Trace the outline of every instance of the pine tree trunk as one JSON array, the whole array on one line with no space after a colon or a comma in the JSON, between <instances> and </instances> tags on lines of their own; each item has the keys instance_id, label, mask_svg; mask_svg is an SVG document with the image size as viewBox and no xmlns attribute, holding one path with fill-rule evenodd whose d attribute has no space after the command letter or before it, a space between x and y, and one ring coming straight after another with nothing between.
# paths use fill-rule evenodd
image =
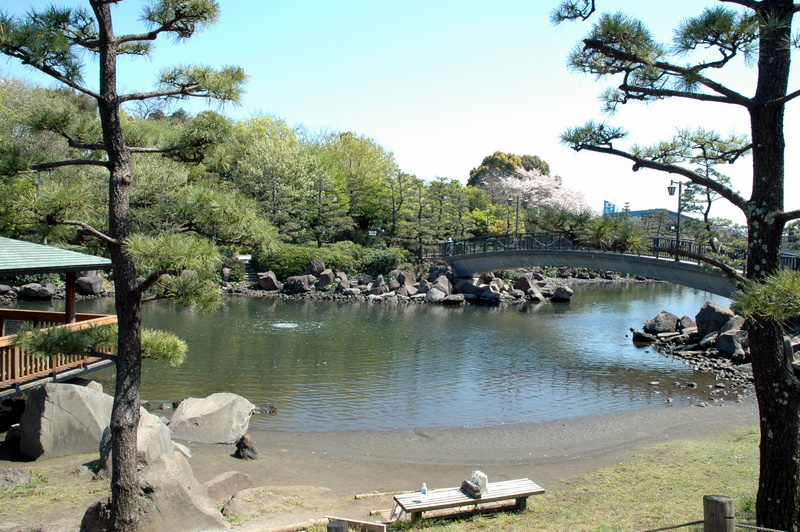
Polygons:
<instances>
[{"instance_id":1,"label":"pine tree trunk","mask_svg":"<svg viewBox=\"0 0 800 532\"><path fill-rule=\"evenodd\" d=\"M800 524L800 383L795 375L784 351L782 324L768 318L756 317L749 321L748 330L756 393L759 407L761 440L760 457L760 479L756 505L757 521L760 526L787 531L797 531ZM784 105L773 102L787 94L791 49L785 44L791 40L791 26L787 25L761 31L759 38L758 84L750 111L753 148L753 190L746 214L748 221L748 257L747 274L750 279L758 280L780 268L781 237L784 223L774 217L783 212L784 180ZM762 19L791 21L793 13L792 0L763 0L760 8Z\"/></svg>"},{"instance_id":2,"label":"pine tree trunk","mask_svg":"<svg viewBox=\"0 0 800 532\"><path fill-rule=\"evenodd\" d=\"M137 290L137 279L134 259L126 253L125 241L130 235L130 192L133 175L131 155L124 139L120 116L120 105L116 88L118 44L114 35L110 5L106 0L90 0L97 19L100 37L99 41L100 97L98 104L105 148L108 156L109 182L109 234L116 243L109 246L112 261L115 290L115 302L118 320L117 379L111 420L112 468L112 522L110 530L132 532L138 528L139 514L139 484L137 466L137 436L139 416L141 377L141 295Z\"/></svg>"}]
</instances>

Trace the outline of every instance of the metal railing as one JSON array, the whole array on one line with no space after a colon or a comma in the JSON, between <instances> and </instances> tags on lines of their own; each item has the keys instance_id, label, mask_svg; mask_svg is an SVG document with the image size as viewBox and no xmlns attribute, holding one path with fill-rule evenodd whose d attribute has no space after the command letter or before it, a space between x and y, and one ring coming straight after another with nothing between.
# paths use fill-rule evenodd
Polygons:
<instances>
[{"instance_id":1,"label":"metal railing","mask_svg":"<svg viewBox=\"0 0 800 532\"><path fill-rule=\"evenodd\" d=\"M424 247L423 252L424 258L431 260L478 253L522 251L591 251L615 254L634 254L638 256L661 258L675 257L675 252L683 253L680 260L699 263L703 262L700 258L690 259L686 255L698 257L716 255L732 261L747 261L747 250L724 246L716 253L708 243L685 239L676 242L675 237L649 237L649 242L639 251L629 251L606 246L592 246L576 242L563 234L555 233L519 233L481 237L431 244ZM800 258L796 254L782 253L781 260L783 267L800 270Z\"/></svg>"}]
</instances>

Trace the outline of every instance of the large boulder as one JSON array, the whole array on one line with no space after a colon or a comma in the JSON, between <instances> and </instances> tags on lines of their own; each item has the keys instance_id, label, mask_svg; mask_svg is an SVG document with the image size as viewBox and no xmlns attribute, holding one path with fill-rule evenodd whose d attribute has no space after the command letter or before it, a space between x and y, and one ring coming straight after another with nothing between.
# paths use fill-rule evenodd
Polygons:
<instances>
[{"instance_id":1,"label":"large boulder","mask_svg":"<svg viewBox=\"0 0 800 532\"><path fill-rule=\"evenodd\" d=\"M305 271L305 275L312 275L316 278L319 278L323 271L325 271L326 267L323 261L315 258L309 264Z\"/></svg>"},{"instance_id":2,"label":"large boulder","mask_svg":"<svg viewBox=\"0 0 800 532\"><path fill-rule=\"evenodd\" d=\"M35 300L48 300L55 296L56 292L56 287L51 283L40 284L38 283L28 283L20 287L19 296L24 299Z\"/></svg>"},{"instance_id":3,"label":"large boulder","mask_svg":"<svg viewBox=\"0 0 800 532\"><path fill-rule=\"evenodd\" d=\"M676 332L678 328L679 319L677 315L666 311L662 311L655 317L645 323L643 330L646 333L656 335L660 333Z\"/></svg>"},{"instance_id":4,"label":"large boulder","mask_svg":"<svg viewBox=\"0 0 800 532\"><path fill-rule=\"evenodd\" d=\"M441 290L438 286L433 286L425 295L425 300L429 303L439 303L443 301L447 296L447 294Z\"/></svg>"},{"instance_id":5,"label":"large boulder","mask_svg":"<svg viewBox=\"0 0 800 532\"><path fill-rule=\"evenodd\" d=\"M145 466L155 463L163 454L170 453L176 449L171 437L170 429L163 423L159 417L149 413L144 408L140 408L140 418L137 433L137 463ZM111 472L111 434L110 427L105 427L99 448L101 463L104 470Z\"/></svg>"},{"instance_id":6,"label":"large boulder","mask_svg":"<svg viewBox=\"0 0 800 532\"><path fill-rule=\"evenodd\" d=\"M475 284L472 280L462 278L455 280L454 292L461 294L471 294L475 296L480 296L483 291L483 289Z\"/></svg>"},{"instance_id":7,"label":"large boulder","mask_svg":"<svg viewBox=\"0 0 800 532\"><path fill-rule=\"evenodd\" d=\"M452 285L449 279L446 275L442 275L437 277L433 283L433 287L438 289L445 293L445 295L450 295L452 292Z\"/></svg>"},{"instance_id":8,"label":"large boulder","mask_svg":"<svg viewBox=\"0 0 800 532\"><path fill-rule=\"evenodd\" d=\"M113 400L111 396L90 388L66 384L48 383L30 392L20 422L20 451L26 458L35 459L46 458L97 451L105 428L110 422Z\"/></svg>"},{"instance_id":9,"label":"large boulder","mask_svg":"<svg viewBox=\"0 0 800 532\"><path fill-rule=\"evenodd\" d=\"M736 362L741 363L746 359L746 353L745 348L748 344L748 337L746 331L739 329L731 329L719 334L716 339L716 349L721 356L732 359Z\"/></svg>"},{"instance_id":10,"label":"large boulder","mask_svg":"<svg viewBox=\"0 0 800 532\"><path fill-rule=\"evenodd\" d=\"M218 504L224 503L230 500L237 492L254 487L253 478L249 475L236 471L230 471L221 474L206 482L204 485L212 499Z\"/></svg>"},{"instance_id":11,"label":"large boulder","mask_svg":"<svg viewBox=\"0 0 800 532\"><path fill-rule=\"evenodd\" d=\"M712 332L718 331L735 315L732 310L713 301L707 301L701 308L695 318L699 335L703 337Z\"/></svg>"},{"instance_id":12,"label":"large boulder","mask_svg":"<svg viewBox=\"0 0 800 532\"><path fill-rule=\"evenodd\" d=\"M105 292L104 287L104 281L101 277L94 275L88 276L79 277L76 281L76 290L77 294L87 296L93 296L102 294Z\"/></svg>"},{"instance_id":13,"label":"large boulder","mask_svg":"<svg viewBox=\"0 0 800 532\"><path fill-rule=\"evenodd\" d=\"M280 501L279 497L270 493L264 488L249 488L236 493L222 508L222 513L228 517L234 517L251 515L260 512L264 509L277 505Z\"/></svg>"},{"instance_id":14,"label":"large boulder","mask_svg":"<svg viewBox=\"0 0 800 532\"><path fill-rule=\"evenodd\" d=\"M445 297L441 302L442 305L446 305L459 306L465 304L465 298L463 294L452 294Z\"/></svg>"},{"instance_id":15,"label":"large boulder","mask_svg":"<svg viewBox=\"0 0 800 532\"><path fill-rule=\"evenodd\" d=\"M169 423L169 427L173 438L205 443L216 443L233 444L248 431L250 418L255 408L251 402L240 396L230 393L215 393L203 399L199 398L187 398L180 403Z\"/></svg>"},{"instance_id":16,"label":"large boulder","mask_svg":"<svg viewBox=\"0 0 800 532\"><path fill-rule=\"evenodd\" d=\"M570 287L564 286L558 286L554 291L551 297L551 301L556 302L569 302L574 292Z\"/></svg>"},{"instance_id":17,"label":"large boulder","mask_svg":"<svg viewBox=\"0 0 800 532\"><path fill-rule=\"evenodd\" d=\"M410 271L401 271L396 274L396 279L401 285L406 286L413 286L417 281L414 273Z\"/></svg>"},{"instance_id":18,"label":"large boulder","mask_svg":"<svg viewBox=\"0 0 800 532\"><path fill-rule=\"evenodd\" d=\"M319 274L317 285L324 289L330 289L336 281L336 276L332 269L325 269Z\"/></svg>"},{"instance_id":19,"label":"large boulder","mask_svg":"<svg viewBox=\"0 0 800 532\"><path fill-rule=\"evenodd\" d=\"M139 477L140 486L139 495L139 524L137 530L141 532L160 532L168 530L195 531L228 530L230 525L217 509L214 501L204 487L196 480L186 459L177 451L160 456L157 461L141 471ZM108 530L110 519L110 498L106 498L89 507L84 515L81 525L81 530L87 532L99 532Z\"/></svg>"},{"instance_id":20,"label":"large boulder","mask_svg":"<svg viewBox=\"0 0 800 532\"><path fill-rule=\"evenodd\" d=\"M304 275L302 276L292 276L286 279L286 282L284 283L283 290L292 293L306 293L314 290L314 284L316 281L316 277L309 275Z\"/></svg>"},{"instance_id":21,"label":"large boulder","mask_svg":"<svg viewBox=\"0 0 800 532\"><path fill-rule=\"evenodd\" d=\"M258 273L258 283L260 288L264 290L271 291L279 290L282 288L282 284L278 281L277 277L273 271L267 271Z\"/></svg>"}]
</instances>

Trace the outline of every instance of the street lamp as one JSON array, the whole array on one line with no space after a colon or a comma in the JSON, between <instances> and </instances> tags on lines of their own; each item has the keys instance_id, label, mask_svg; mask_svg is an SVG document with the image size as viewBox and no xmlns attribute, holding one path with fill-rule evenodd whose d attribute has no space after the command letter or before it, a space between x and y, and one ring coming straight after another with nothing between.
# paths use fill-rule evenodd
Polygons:
<instances>
[{"instance_id":1,"label":"street lamp","mask_svg":"<svg viewBox=\"0 0 800 532\"><path fill-rule=\"evenodd\" d=\"M679 259L677 252L680 248L682 207L682 182L671 180L668 189L669 196L674 196L676 191L676 185L677 183L678 201L676 232L676 249L675 260L678 261Z\"/></svg>"}]
</instances>

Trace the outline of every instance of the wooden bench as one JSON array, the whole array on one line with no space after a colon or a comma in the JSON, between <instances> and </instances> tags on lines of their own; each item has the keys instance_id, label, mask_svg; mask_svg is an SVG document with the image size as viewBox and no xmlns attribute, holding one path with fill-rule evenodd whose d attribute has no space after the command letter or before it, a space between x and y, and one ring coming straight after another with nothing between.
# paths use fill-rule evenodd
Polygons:
<instances>
[{"instance_id":1,"label":"wooden bench","mask_svg":"<svg viewBox=\"0 0 800 532\"><path fill-rule=\"evenodd\" d=\"M488 491L477 499L465 493L460 487L429 490L424 500L420 492L401 494L394 496L395 507L392 512L393 517L403 512L410 514L412 521L416 521L423 512L466 506L473 506L507 500L515 499L517 509L524 510L527 504L527 498L532 495L542 494L546 491L528 478L488 483Z\"/></svg>"}]
</instances>

